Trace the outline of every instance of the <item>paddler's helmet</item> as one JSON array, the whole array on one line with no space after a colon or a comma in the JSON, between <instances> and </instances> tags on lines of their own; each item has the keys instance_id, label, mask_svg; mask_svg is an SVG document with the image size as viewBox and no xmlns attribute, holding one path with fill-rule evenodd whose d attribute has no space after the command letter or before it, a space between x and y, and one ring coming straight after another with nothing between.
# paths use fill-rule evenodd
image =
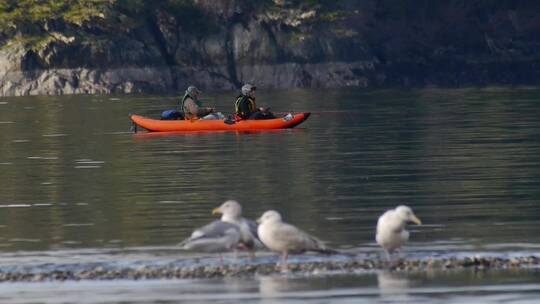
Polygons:
<instances>
[{"instance_id":1,"label":"paddler's helmet","mask_svg":"<svg viewBox=\"0 0 540 304\"><path fill-rule=\"evenodd\" d=\"M241 89L241 91L242 95L249 96L251 95L251 92L255 91L257 87L250 84L244 84Z\"/></svg>"},{"instance_id":2,"label":"paddler's helmet","mask_svg":"<svg viewBox=\"0 0 540 304\"><path fill-rule=\"evenodd\" d=\"M186 94L194 96L192 95L194 95L202 93L194 86L189 86L186 91Z\"/></svg>"}]
</instances>

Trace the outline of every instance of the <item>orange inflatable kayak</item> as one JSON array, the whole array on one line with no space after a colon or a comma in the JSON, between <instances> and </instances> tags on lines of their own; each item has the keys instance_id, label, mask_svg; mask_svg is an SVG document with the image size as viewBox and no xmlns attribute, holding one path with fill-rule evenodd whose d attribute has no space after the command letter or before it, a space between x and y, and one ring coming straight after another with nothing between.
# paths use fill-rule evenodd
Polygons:
<instances>
[{"instance_id":1,"label":"orange inflatable kayak","mask_svg":"<svg viewBox=\"0 0 540 304\"><path fill-rule=\"evenodd\" d=\"M226 122L223 120L162 120L154 119L134 114L129 116L135 125L143 128L149 131L156 132L193 131L236 131L267 130L289 128L293 128L303 122L310 116L310 112L300 113L292 114L292 116L272 119L260 120L242 120L234 122Z\"/></svg>"}]
</instances>

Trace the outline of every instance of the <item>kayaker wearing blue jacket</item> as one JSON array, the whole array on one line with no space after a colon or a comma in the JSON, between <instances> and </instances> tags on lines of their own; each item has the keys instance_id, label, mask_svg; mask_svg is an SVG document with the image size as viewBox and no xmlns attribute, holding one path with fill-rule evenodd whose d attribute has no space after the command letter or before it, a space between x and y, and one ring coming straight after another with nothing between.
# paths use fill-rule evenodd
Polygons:
<instances>
[{"instance_id":1,"label":"kayaker wearing blue jacket","mask_svg":"<svg viewBox=\"0 0 540 304\"><path fill-rule=\"evenodd\" d=\"M255 100L255 95L256 87L250 84L245 84L241 89L241 95L238 96L235 103L235 116L239 119L271 119L276 117L267 109L261 108L257 108Z\"/></svg>"},{"instance_id":2,"label":"kayaker wearing blue jacket","mask_svg":"<svg viewBox=\"0 0 540 304\"><path fill-rule=\"evenodd\" d=\"M202 118L214 112L214 108L204 107L203 108L202 103L198 98L201 93L195 86L189 86L186 91L184 96L181 101L181 106L186 120L190 120Z\"/></svg>"}]
</instances>

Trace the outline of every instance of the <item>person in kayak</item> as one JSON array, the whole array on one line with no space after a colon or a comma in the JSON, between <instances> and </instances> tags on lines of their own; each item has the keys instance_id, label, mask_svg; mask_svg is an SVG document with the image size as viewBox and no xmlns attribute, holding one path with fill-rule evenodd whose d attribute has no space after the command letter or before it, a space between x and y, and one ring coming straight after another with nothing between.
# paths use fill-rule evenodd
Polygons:
<instances>
[{"instance_id":1,"label":"person in kayak","mask_svg":"<svg viewBox=\"0 0 540 304\"><path fill-rule=\"evenodd\" d=\"M255 100L255 95L256 87L250 84L245 84L241 89L241 95L238 96L235 103L235 115L237 119L271 119L276 117L266 108L257 108Z\"/></svg>"},{"instance_id":2,"label":"person in kayak","mask_svg":"<svg viewBox=\"0 0 540 304\"><path fill-rule=\"evenodd\" d=\"M203 107L202 103L199 99L201 92L194 86L189 86L186 91L181 101L181 106L186 120L192 120L201 118L204 119L216 119L212 113L214 113L214 109L209 107Z\"/></svg>"}]
</instances>

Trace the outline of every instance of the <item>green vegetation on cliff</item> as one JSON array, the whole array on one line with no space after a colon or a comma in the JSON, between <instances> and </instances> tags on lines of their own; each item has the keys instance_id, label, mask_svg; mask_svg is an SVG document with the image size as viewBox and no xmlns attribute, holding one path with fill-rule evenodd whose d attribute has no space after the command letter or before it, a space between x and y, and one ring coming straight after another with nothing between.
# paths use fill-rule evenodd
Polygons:
<instances>
[{"instance_id":1,"label":"green vegetation on cliff","mask_svg":"<svg viewBox=\"0 0 540 304\"><path fill-rule=\"evenodd\" d=\"M84 23L96 18L105 18L104 13L110 2L106 0L43 0L39 1L31 0L0 0L0 36L9 46L9 43L20 43L33 50L37 51L45 47L50 43L59 39L67 41L72 39L62 34L70 25L75 26L80 26Z\"/></svg>"},{"instance_id":2,"label":"green vegetation on cliff","mask_svg":"<svg viewBox=\"0 0 540 304\"><path fill-rule=\"evenodd\" d=\"M110 1L106 0L29 0L0 0L0 31L6 33L12 31L19 31L22 33L29 33L35 31L46 30L50 22L61 21L78 25L97 17L104 18L103 14Z\"/></svg>"},{"instance_id":3,"label":"green vegetation on cliff","mask_svg":"<svg viewBox=\"0 0 540 304\"><path fill-rule=\"evenodd\" d=\"M101 27L113 34L115 30L120 31L129 31L149 21L154 22L158 11L166 12L175 18L179 25L203 35L210 32L216 25L209 21L200 9L196 7L193 0L159 0L155 1L135 0L0 0L0 37L7 42L11 40L22 42L28 47L37 48L56 39L50 32L59 32L67 34L84 31L83 26L92 27Z\"/></svg>"}]
</instances>

